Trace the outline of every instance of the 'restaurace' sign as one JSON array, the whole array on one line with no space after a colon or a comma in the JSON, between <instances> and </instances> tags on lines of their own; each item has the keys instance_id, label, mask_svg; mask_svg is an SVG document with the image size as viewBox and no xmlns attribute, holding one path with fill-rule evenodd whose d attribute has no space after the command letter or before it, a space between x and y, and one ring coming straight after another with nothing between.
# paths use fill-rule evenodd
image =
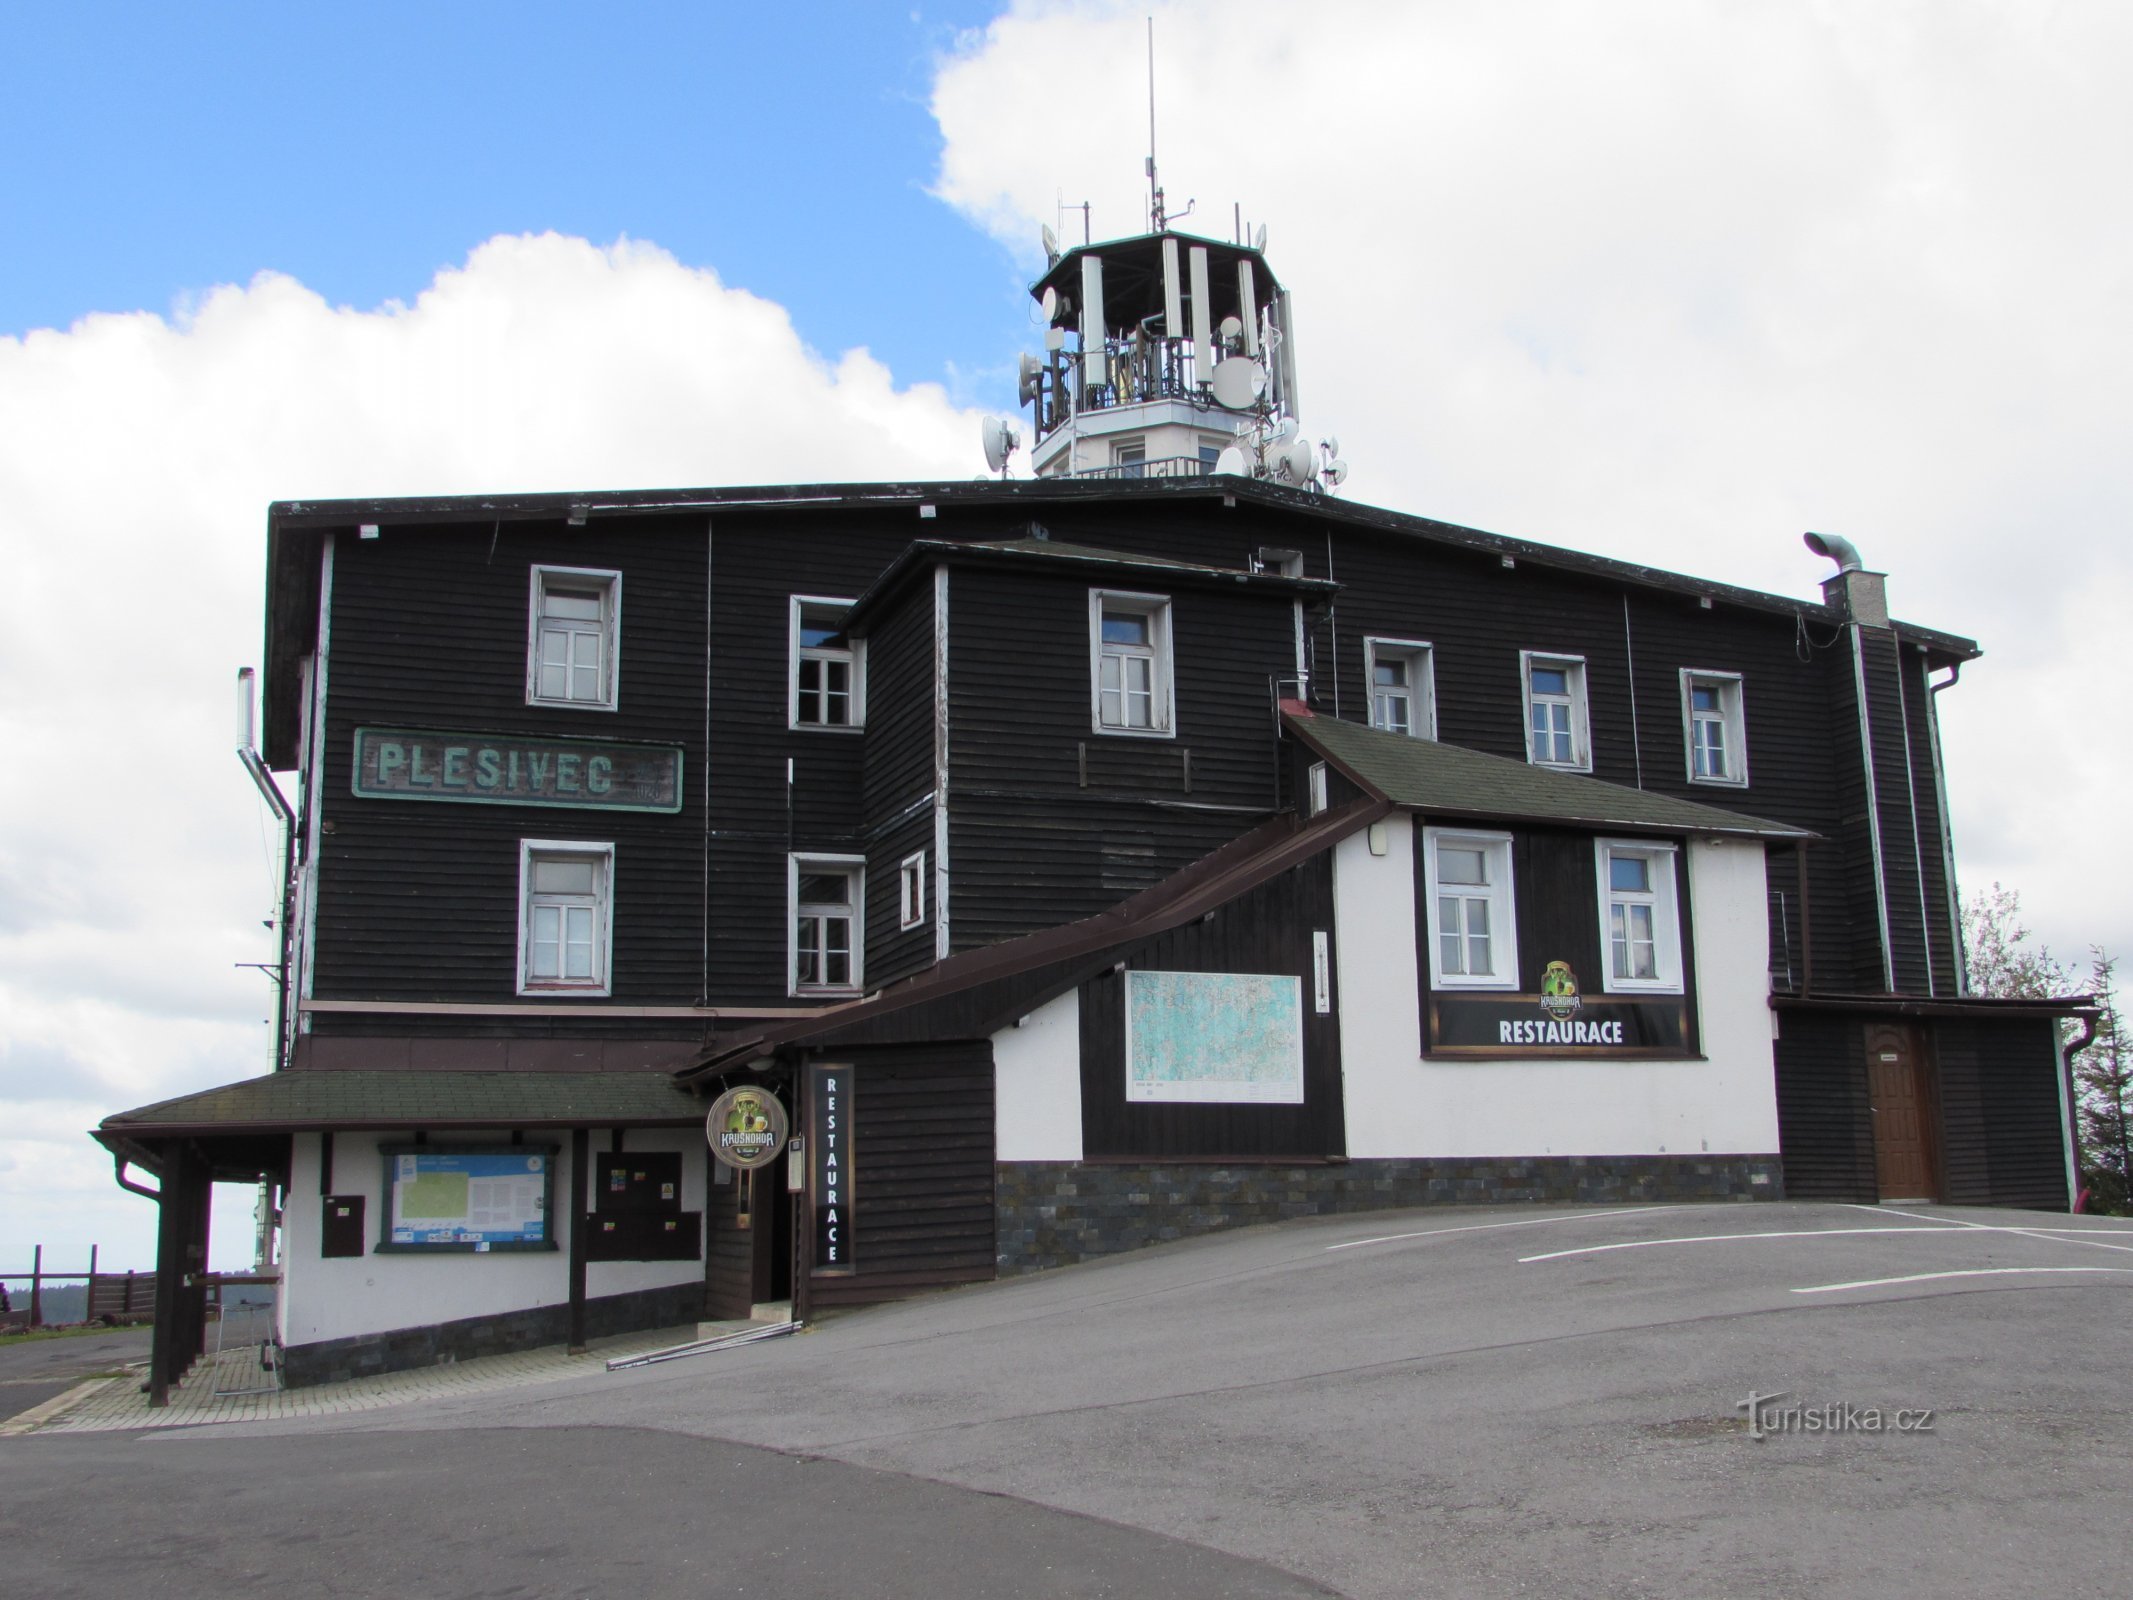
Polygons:
<instances>
[{"instance_id":1,"label":"'restaurace' sign","mask_svg":"<svg viewBox=\"0 0 2133 1600\"><path fill-rule=\"evenodd\" d=\"M358 797L677 813L682 807L682 750L678 747L587 740L359 726L355 733L352 787Z\"/></svg>"},{"instance_id":2,"label":"'restaurace' sign","mask_svg":"<svg viewBox=\"0 0 2133 1600\"><path fill-rule=\"evenodd\" d=\"M813 1216L811 1267L816 1276L850 1275L856 1271L854 1244L853 1168L850 1135L854 1069L847 1065L811 1063L807 1069L809 1191Z\"/></svg>"},{"instance_id":3,"label":"'restaurace' sign","mask_svg":"<svg viewBox=\"0 0 2133 1600\"><path fill-rule=\"evenodd\" d=\"M1567 962L1549 962L1538 993L1510 993L1437 991L1430 996L1427 1013L1427 1052L1439 1056L1598 1057L1692 1056L1686 996L1583 995Z\"/></svg>"}]
</instances>

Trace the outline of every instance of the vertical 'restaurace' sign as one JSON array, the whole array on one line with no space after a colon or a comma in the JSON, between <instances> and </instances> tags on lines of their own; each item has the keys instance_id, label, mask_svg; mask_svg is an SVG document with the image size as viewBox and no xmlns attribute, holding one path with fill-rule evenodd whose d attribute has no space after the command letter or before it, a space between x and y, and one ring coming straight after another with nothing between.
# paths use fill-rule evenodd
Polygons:
<instances>
[{"instance_id":1,"label":"vertical 'restaurace' sign","mask_svg":"<svg viewBox=\"0 0 2133 1600\"><path fill-rule=\"evenodd\" d=\"M813 1220L812 1269L817 1275L847 1275L856 1271L854 1245L853 1165L850 1137L854 1071L849 1065L814 1063L808 1066L809 1133L807 1151Z\"/></svg>"}]
</instances>

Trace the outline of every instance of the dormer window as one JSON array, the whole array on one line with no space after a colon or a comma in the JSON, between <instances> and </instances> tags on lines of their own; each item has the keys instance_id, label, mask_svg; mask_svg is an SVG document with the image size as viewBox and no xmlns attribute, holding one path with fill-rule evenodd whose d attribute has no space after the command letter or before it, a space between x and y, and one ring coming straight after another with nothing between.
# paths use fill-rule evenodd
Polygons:
<instances>
[{"instance_id":1,"label":"dormer window","mask_svg":"<svg viewBox=\"0 0 2133 1600\"><path fill-rule=\"evenodd\" d=\"M864 647L847 639L842 631L851 600L816 596L795 596L791 598L788 701L790 727L855 730L864 724Z\"/></svg>"},{"instance_id":2,"label":"dormer window","mask_svg":"<svg viewBox=\"0 0 2133 1600\"><path fill-rule=\"evenodd\" d=\"M1093 728L1101 733L1167 737L1173 733L1170 610L1168 597L1094 590L1090 591Z\"/></svg>"}]
</instances>

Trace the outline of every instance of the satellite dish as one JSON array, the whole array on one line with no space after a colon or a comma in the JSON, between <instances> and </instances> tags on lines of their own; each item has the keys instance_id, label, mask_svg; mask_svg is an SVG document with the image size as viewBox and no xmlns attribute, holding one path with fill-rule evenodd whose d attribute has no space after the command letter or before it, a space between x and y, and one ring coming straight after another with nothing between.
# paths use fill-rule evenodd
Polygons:
<instances>
[{"instance_id":1,"label":"satellite dish","mask_svg":"<svg viewBox=\"0 0 2133 1600\"><path fill-rule=\"evenodd\" d=\"M1256 362L1244 357L1231 357L1220 362L1214 367L1210 387L1216 403L1228 410L1246 410L1255 405L1266 390L1267 380L1265 369Z\"/></svg>"},{"instance_id":2,"label":"satellite dish","mask_svg":"<svg viewBox=\"0 0 2133 1600\"><path fill-rule=\"evenodd\" d=\"M1236 315L1229 315L1221 320L1218 330L1224 341L1233 341L1239 338L1243 331L1243 323Z\"/></svg>"},{"instance_id":3,"label":"satellite dish","mask_svg":"<svg viewBox=\"0 0 2133 1600\"><path fill-rule=\"evenodd\" d=\"M1025 351L1020 354L1018 362L1018 404L1029 405L1038 397L1041 365L1033 355Z\"/></svg>"},{"instance_id":4,"label":"satellite dish","mask_svg":"<svg viewBox=\"0 0 2133 1600\"><path fill-rule=\"evenodd\" d=\"M1059 298L1055 289L1046 287L1041 297L1040 304L1043 315L1048 323L1056 320Z\"/></svg>"},{"instance_id":5,"label":"satellite dish","mask_svg":"<svg viewBox=\"0 0 2133 1600\"><path fill-rule=\"evenodd\" d=\"M1329 487L1338 488L1345 480L1349 471L1349 464L1344 460L1336 458L1328 463L1323 472L1324 480Z\"/></svg>"},{"instance_id":6,"label":"satellite dish","mask_svg":"<svg viewBox=\"0 0 2133 1600\"><path fill-rule=\"evenodd\" d=\"M1285 441L1275 439L1262 449L1262 460L1269 475L1279 481L1300 486L1308 484L1316 474L1316 455L1308 440L1296 439Z\"/></svg>"},{"instance_id":7,"label":"satellite dish","mask_svg":"<svg viewBox=\"0 0 2133 1600\"><path fill-rule=\"evenodd\" d=\"M1275 428L1273 438L1276 443L1285 444L1297 436L1299 429L1299 423L1295 417L1285 417Z\"/></svg>"},{"instance_id":8,"label":"satellite dish","mask_svg":"<svg viewBox=\"0 0 2133 1600\"><path fill-rule=\"evenodd\" d=\"M1337 457L1339 453L1339 444L1336 436L1328 436L1323 442L1323 449L1329 457Z\"/></svg>"},{"instance_id":9,"label":"satellite dish","mask_svg":"<svg viewBox=\"0 0 2133 1600\"><path fill-rule=\"evenodd\" d=\"M1229 445L1221 450L1212 468L1213 474L1243 476L1249 472L1249 463L1244 451L1235 445Z\"/></svg>"},{"instance_id":10,"label":"satellite dish","mask_svg":"<svg viewBox=\"0 0 2133 1600\"><path fill-rule=\"evenodd\" d=\"M1267 245L1267 227L1263 224L1259 224L1255 230L1254 243L1254 250L1263 254Z\"/></svg>"},{"instance_id":11,"label":"satellite dish","mask_svg":"<svg viewBox=\"0 0 2133 1600\"><path fill-rule=\"evenodd\" d=\"M1009 458L1020 442L1017 430L1009 423L1001 419L988 417L981 424L981 437L988 466L995 472L1003 472Z\"/></svg>"},{"instance_id":12,"label":"satellite dish","mask_svg":"<svg viewBox=\"0 0 2133 1600\"><path fill-rule=\"evenodd\" d=\"M1056 234L1050 225L1041 225L1041 241L1048 259L1048 264L1057 262L1061 255Z\"/></svg>"}]
</instances>

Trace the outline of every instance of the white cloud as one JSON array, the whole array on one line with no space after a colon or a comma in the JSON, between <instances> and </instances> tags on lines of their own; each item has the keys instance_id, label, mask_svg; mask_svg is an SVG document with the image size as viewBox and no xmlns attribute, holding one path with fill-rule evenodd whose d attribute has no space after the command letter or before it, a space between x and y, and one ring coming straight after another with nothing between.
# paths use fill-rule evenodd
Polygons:
<instances>
[{"instance_id":1,"label":"white cloud","mask_svg":"<svg viewBox=\"0 0 2133 1600\"><path fill-rule=\"evenodd\" d=\"M2114 602L2133 579L2125 450L2133 419L2123 355L2133 344L2133 231L2116 168L2133 135L2123 69L2133 57L2133 11L2105 4L1690 6L1647 0L1414 5L1178 0L1156 6L1019 4L943 66L933 103L946 140L937 191L1023 253L1032 270L1040 221L1078 241L1085 197L1099 238L1141 231L1147 219L1145 14L1155 11L1160 168L1173 212L1199 197L1187 228L1228 238L1237 199L1298 302L1306 428L1340 435L1354 499L1810 598L1824 569L1798 542L1809 527L1850 536L1889 577L1898 615L1979 638L1989 652L1942 701L1963 875L2020 884L2037 929L2066 954L2093 939L2133 954L2127 868L2086 844L2118 836L2133 759L2114 707L2124 670Z\"/></svg>"},{"instance_id":2,"label":"white cloud","mask_svg":"<svg viewBox=\"0 0 2133 1600\"><path fill-rule=\"evenodd\" d=\"M84 1131L105 1113L266 1070L269 980L236 964L273 958L274 865L265 808L236 762L235 668L259 658L266 504L278 498L969 476L979 467L975 421L932 386L902 387L862 349L830 360L806 348L783 309L636 242L605 249L554 235L493 239L407 306L337 309L285 276L212 290L178 316L106 316L0 343L0 671L11 688L0 704L0 987L0 1256L11 1271L37 1241L76 1257L100 1239L108 1260L148 1264L153 1208L117 1189ZM218 1250L241 1248L242 1217L217 1230Z\"/></svg>"}]
</instances>

